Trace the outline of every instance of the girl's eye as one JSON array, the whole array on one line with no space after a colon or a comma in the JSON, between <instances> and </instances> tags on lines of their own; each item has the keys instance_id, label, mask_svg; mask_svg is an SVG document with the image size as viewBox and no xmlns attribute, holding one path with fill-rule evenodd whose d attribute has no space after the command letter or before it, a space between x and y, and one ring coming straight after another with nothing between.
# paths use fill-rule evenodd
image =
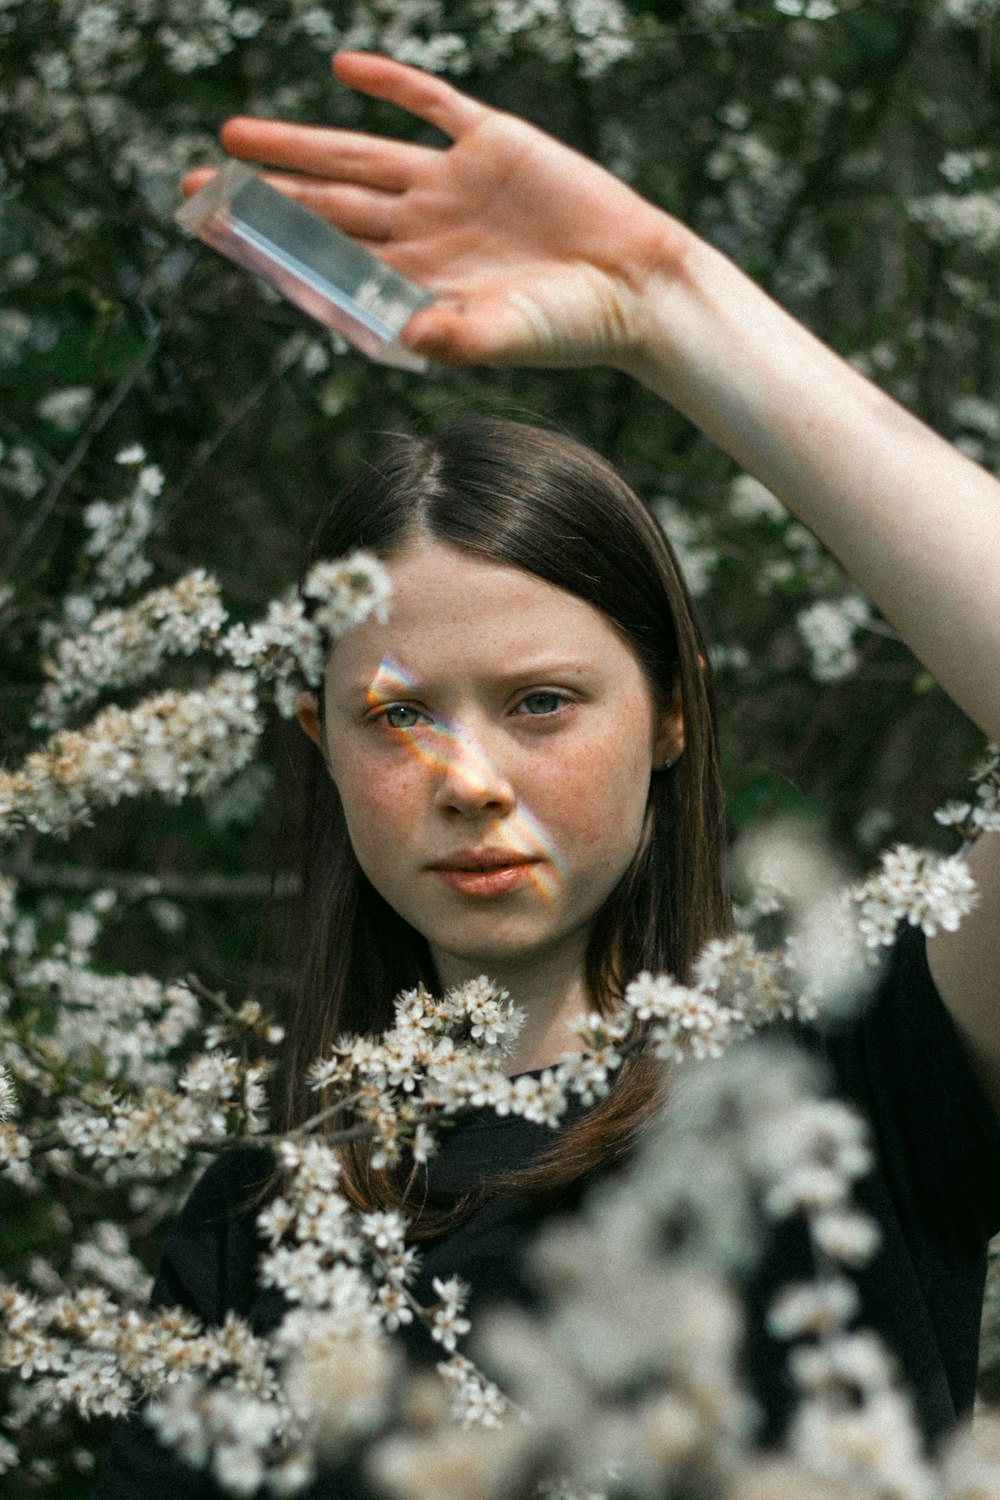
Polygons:
<instances>
[{"instance_id":1,"label":"girl's eye","mask_svg":"<svg viewBox=\"0 0 1000 1500\"><path fill-rule=\"evenodd\" d=\"M389 728L396 730L408 730L414 728L420 720L420 714L417 709L403 704L395 704L387 707L379 717L386 723Z\"/></svg>"},{"instance_id":2,"label":"girl's eye","mask_svg":"<svg viewBox=\"0 0 1000 1500\"><path fill-rule=\"evenodd\" d=\"M537 691L527 695L521 700L520 708L530 716L537 717L552 715L565 705L566 699L559 693L548 691Z\"/></svg>"}]
</instances>

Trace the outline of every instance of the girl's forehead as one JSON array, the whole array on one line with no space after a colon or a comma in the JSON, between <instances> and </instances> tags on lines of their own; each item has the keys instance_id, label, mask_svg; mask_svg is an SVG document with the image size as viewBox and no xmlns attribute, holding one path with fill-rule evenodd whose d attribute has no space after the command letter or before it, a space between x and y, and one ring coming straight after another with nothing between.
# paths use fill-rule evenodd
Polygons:
<instances>
[{"instance_id":1,"label":"girl's forehead","mask_svg":"<svg viewBox=\"0 0 1000 1500\"><path fill-rule=\"evenodd\" d=\"M423 542L386 564L394 590L386 623L371 618L337 642L330 655L330 673L337 679L370 687L375 678L415 687L442 674L517 675L549 665L575 666L578 671L621 666L633 656L608 618L582 598L523 569L484 559L439 542Z\"/></svg>"},{"instance_id":2,"label":"girl's forehead","mask_svg":"<svg viewBox=\"0 0 1000 1500\"><path fill-rule=\"evenodd\" d=\"M418 645L426 641L436 648L516 648L544 643L563 632L596 643L616 630L601 612L579 596L524 569L480 558L438 542L427 542L386 564L393 589L388 618L384 626L372 619L363 627L373 642L379 638ZM361 630L344 639L362 638Z\"/></svg>"}]
</instances>

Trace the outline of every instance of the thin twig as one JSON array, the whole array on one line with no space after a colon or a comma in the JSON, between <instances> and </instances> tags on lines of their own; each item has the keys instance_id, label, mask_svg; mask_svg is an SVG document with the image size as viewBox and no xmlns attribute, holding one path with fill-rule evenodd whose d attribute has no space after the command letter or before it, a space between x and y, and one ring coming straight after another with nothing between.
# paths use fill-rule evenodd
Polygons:
<instances>
[{"instance_id":1,"label":"thin twig","mask_svg":"<svg viewBox=\"0 0 1000 1500\"><path fill-rule=\"evenodd\" d=\"M271 897L281 900L292 899L298 892L298 876L288 871L271 878L263 875L195 875L115 872L92 868L39 863L23 864L0 860L0 876L12 879L27 887L70 891L111 890L127 899L136 901L156 897L196 900L256 900Z\"/></svg>"},{"instance_id":2,"label":"thin twig","mask_svg":"<svg viewBox=\"0 0 1000 1500\"><path fill-rule=\"evenodd\" d=\"M179 483L164 496L164 512L170 512L181 501L199 473L208 465L224 442L233 431L300 359L306 341L304 335L299 339L292 339L272 371L254 386L216 431L201 447L193 463Z\"/></svg>"},{"instance_id":3,"label":"thin twig","mask_svg":"<svg viewBox=\"0 0 1000 1500\"><path fill-rule=\"evenodd\" d=\"M61 497L66 486L88 453L93 439L105 427L147 368L159 343L159 336L154 336L129 374L121 380L112 394L102 405L88 424L68 456L56 470L32 520L25 529L12 549L5 567L0 573L0 581L10 578L22 557L34 542Z\"/></svg>"}]
</instances>

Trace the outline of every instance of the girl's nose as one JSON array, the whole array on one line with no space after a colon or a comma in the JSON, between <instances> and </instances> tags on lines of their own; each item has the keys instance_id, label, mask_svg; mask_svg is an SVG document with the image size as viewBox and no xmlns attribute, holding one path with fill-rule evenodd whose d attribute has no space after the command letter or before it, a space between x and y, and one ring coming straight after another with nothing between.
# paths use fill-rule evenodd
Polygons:
<instances>
[{"instance_id":1,"label":"girl's nose","mask_svg":"<svg viewBox=\"0 0 1000 1500\"><path fill-rule=\"evenodd\" d=\"M440 774L434 798L435 807L455 810L468 817L487 812L495 816L502 816L516 806L516 794L510 782L487 752L474 740L453 730L448 736L446 745L441 745Z\"/></svg>"}]
</instances>

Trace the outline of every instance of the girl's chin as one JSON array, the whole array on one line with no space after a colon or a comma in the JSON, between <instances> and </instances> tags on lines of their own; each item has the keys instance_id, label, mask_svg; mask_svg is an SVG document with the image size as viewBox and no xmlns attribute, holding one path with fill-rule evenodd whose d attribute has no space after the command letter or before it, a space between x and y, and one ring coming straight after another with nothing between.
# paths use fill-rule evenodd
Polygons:
<instances>
[{"instance_id":1,"label":"girl's chin","mask_svg":"<svg viewBox=\"0 0 1000 1500\"><path fill-rule=\"evenodd\" d=\"M574 963L582 962L585 944L576 933L571 940L535 935L512 935L505 940L492 933L488 939L470 933L467 941L457 940L452 933L447 944L438 944L431 936L428 940L435 966L448 984L463 982L450 977L460 968L463 979L477 977L482 974L501 979L504 975L525 972L558 958L564 946L567 958Z\"/></svg>"}]
</instances>

